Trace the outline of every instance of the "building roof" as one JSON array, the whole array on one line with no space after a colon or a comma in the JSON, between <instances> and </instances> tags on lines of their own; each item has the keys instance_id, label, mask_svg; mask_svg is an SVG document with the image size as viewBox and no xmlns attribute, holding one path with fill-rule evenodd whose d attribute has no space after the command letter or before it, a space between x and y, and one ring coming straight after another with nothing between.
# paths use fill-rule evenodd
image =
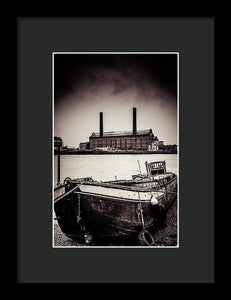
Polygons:
<instances>
[{"instance_id":1,"label":"building roof","mask_svg":"<svg viewBox=\"0 0 231 300\"><path fill-rule=\"evenodd\" d=\"M120 136L133 136L133 132L131 131L112 131L108 132L103 132L103 137L107 137ZM146 130L137 130L136 136L137 134L137 136L142 135L149 135L150 131L151 132L153 131L150 129ZM91 136L92 137L100 137L100 136L99 132L93 132Z\"/></svg>"},{"instance_id":2,"label":"building roof","mask_svg":"<svg viewBox=\"0 0 231 300\"><path fill-rule=\"evenodd\" d=\"M57 136L54 136L54 140L62 140L62 138Z\"/></svg>"}]
</instances>

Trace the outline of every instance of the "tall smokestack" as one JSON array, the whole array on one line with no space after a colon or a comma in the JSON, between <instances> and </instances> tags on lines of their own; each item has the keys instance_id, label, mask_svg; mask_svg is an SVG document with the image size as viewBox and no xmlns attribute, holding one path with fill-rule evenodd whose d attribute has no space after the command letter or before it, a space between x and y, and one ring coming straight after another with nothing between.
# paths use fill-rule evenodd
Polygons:
<instances>
[{"instance_id":1,"label":"tall smokestack","mask_svg":"<svg viewBox=\"0 0 231 300\"><path fill-rule=\"evenodd\" d=\"M137 126L136 113L136 109L134 106L133 111L133 135L134 137L137 133Z\"/></svg>"},{"instance_id":2,"label":"tall smokestack","mask_svg":"<svg viewBox=\"0 0 231 300\"><path fill-rule=\"evenodd\" d=\"M103 112L100 112L100 137L104 136L103 135Z\"/></svg>"}]
</instances>

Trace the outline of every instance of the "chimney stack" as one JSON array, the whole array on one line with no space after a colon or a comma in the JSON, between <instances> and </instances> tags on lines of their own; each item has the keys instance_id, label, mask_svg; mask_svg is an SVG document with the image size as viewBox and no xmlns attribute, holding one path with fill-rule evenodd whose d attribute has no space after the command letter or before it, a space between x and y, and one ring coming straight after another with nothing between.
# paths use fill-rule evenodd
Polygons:
<instances>
[{"instance_id":1,"label":"chimney stack","mask_svg":"<svg viewBox=\"0 0 231 300\"><path fill-rule=\"evenodd\" d=\"M136 136L137 132L137 126L136 113L136 109L134 106L133 111L133 136Z\"/></svg>"},{"instance_id":2,"label":"chimney stack","mask_svg":"<svg viewBox=\"0 0 231 300\"><path fill-rule=\"evenodd\" d=\"M103 112L100 112L100 137L103 137Z\"/></svg>"}]
</instances>

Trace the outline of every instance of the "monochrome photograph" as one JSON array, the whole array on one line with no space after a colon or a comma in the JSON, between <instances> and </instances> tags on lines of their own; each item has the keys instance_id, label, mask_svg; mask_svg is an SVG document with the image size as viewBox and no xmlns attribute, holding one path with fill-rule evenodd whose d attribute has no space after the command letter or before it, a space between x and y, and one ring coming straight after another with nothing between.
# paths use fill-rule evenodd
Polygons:
<instances>
[{"instance_id":1,"label":"monochrome photograph","mask_svg":"<svg viewBox=\"0 0 231 300\"><path fill-rule=\"evenodd\" d=\"M52 52L52 162L53 166L52 215L52 240L54 248L148 248L178 248L180 244L179 237L179 137L179 52Z\"/></svg>"}]
</instances>

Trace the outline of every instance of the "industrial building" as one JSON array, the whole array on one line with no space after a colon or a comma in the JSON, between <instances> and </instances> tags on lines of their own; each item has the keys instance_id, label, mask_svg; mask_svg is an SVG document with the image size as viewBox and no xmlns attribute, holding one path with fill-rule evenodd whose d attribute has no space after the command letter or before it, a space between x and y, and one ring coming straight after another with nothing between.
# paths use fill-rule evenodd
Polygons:
<instances>
[{"instance_id":1,"label":"industrial building","mask_svg":"<svg viewBox=\"0 0 231 300\"><path fill-rule=\"evenodd\" d=\"M80 151L84 150L88 150L89 148L89 142L83 142L79 144L79 150L82 150Z\"/></svg>"},{"instance_id":2,"label":"industrial building","mask_svg":"<svg viewBox=\"0 0 231 300\"><path fill-rule=\"evenodd\" d=\"M164 142L159 142L158 137L153 135L152 129L142 130L137 130L137 121L136 108L133 108L133 124L132 131L119 131L103 132L103 112L100 112L100 132L93 132L89 139L89 145L90 149L95 149L99 148L108 149L135 150L158 150L158 143L162 143ZM154 144L155 144L155 148L153 149Z\"/></svg>"},{"instance_id":3,"label":"industrial building","mask_svg":"<svg viewBox=\"0 0 231 300\"><path fill-rule=\"evenodd\" d=\"M59 146L60 148L60 150L63 146L63 141L61 137L54 136L54 149L57 150L58 148Z\"/></svg>"}]
</instances>

